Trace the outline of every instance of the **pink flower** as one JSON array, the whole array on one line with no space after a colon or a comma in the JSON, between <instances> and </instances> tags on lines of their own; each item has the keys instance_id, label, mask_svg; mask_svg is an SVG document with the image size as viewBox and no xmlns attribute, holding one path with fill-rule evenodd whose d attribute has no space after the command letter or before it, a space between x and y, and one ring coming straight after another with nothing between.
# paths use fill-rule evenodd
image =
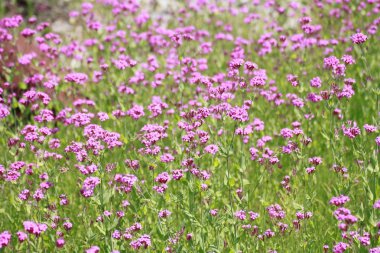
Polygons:
<instances>
[{"instance_id":1,"label":"pink flower","mask_svg":"<svg viewBox=\"0 0 380 253\"><path fill-rule=\"evenodd\" d=\"M6 117L10 114L10 112L7 106L4 105L0 103L0 119L2 119Z\"/></svg>"},{"instance_id":2,"label":"pink flower","mask_svg":"<svg viewBox=\"0 0 380 253\"><path fill-rule=\"evenodd\" d=\"M217 145L212 144L207 146L206 146L204 150L206 153L211 153L209 154L215 155L218 151L219 149Z\"/></svg>"},{"instance_id":3,"label":"pink flower","mask_svg":"<svg viewBox=\"0 0 380 253\"><path fill-rule=\"evenodd\" d=\"M162 184L167 183L170 179L170 177L168 173L166 172L164 172L160 174L155 178L155 181L160 183Z\"/></svg>"},{"instance_id":4,"label":"pink flower","mask_svg":"<svg viewBox=\"0 0 380 253\"><path fill-rule=\"evenodd\" d=\"M342 58L341 58L344 63L348 65L351 65L355 63L355 59L350 55L343 55Z\"/></svg>"},{"instance_id":5,"label":"pink flower","mask_svg":"<svg viewBox=\"0 0 380 253\"><path fill-rule=\"evenodd\" d=\"M99 253L100 252L100 248L97 246L91 246L90 248L86 250L86 253Z\"/></svg>"},{"instance_id":6,"label":"pink flower","mask_svg":"<svg viewBox=\"0 0 380 253\"><path fill-rule=\"evenodd\" d=\"M319 166L322 162L322 158L320 157L313 157L309 158L309 163L310 163L317 166L318 164Z\"/></svg>"},{"instance_id":7,"label":"pink flower","mask_svg":"<svg viewBox=\"0 0 380 253\"><path fill-rule=\"evenodd\" d=\"M276 204L272 205L270 205L270 206L266 208L270 217L273 219L274 218L279 219L283 219L285 216L285 212L280 205Z\"/></svg>"},{"instance_id":8,"label":"pink flower","mask_svg":"<svg viewBox=\"0 0 380 253\"><path fill-rule=\"evenodd\" d=\"M246 214L244 210L240 210L236 212L234 213L236 214L234 214L236 218L238 218L240 220L245 220L246 218Z\"/></svg>"},{"instance_id":9,"label":"pink flower","mask_svg":"<svg viewBox=\"0 0 380 253\"><path fill-rule=\"evenodd\" d=\"M248 212L250 216L250 218L252 221L256 220L259 216L259 214L251 211Z\"/></svg>"},{"instance_id":10,"label":"pink flower","mask_svg":"<svg viewBox=\"0 0 380 253\"><path fill-rule=\"evenodd\" d=\"M161 162L167 163L171 163L170 162L174 161L174 157L170 154L168 153L163 154L160 158Z\"/></svg>"},{"instance_id":11,"label":"pink flower","mask_svg":"<svg viewBox=\"0 0 380 253\"><path fill-rule=\"evenodd\" d=\"M88 76L86 74L82 73L70 73L66 75L64 79L65 79L65 81L74 83L82 85L88 80Z\"/></svg>"},{"instance_id":12,"label":"pink flower","mask_svg":"<svg viewBox=\"0 0 380 253\"><path fill-rule=\"evenodd\" d=\"M16 234L18 238L19 242L24 242L28 237L29 236L25 233L21 231L18 231Z\"/></svg>"},{"instance_id":13,"label":"pink flower","mask_svg":"<svg viewBox=\"0 0 380 253\"><path fill-rule=\"evenodd\" d=\"M295 132L291 129L287 128L282 128L284 129L281 129L280 133L282 137L286 138L290 138L293 137L294 133Z\"/></svg>"},{"instance_id":14,"label":"pink flower","mask_svg":"<svg viewBox=\"0 0 380 253\"><path fill-rule=\"evenodd\" d=\"M216 216L218 214L218 210L216 209L212 209L211 211L210 209L210 213L212 216Z\"/></svg>"},{"instance_id":15,"label":"pink flower","mask_svg":"<svg viewBox=\"0 0 380 253\"><path fill-rule=\"evenodd\" d=\"M353 42L355 44L360 44L364 43L367 39L367 36L362 33L357 33L351 36L352 43Z\"/></svg>"},{"instance_id":16,"label":"pink flower","mask_svg":"<svg viewBox=\"0 0 380 253\"><path fill-rule=\"evenodd\" d=\"M310 85L311 87L320 88L322 86L322 82L320 78L321 77L316 77L312 79L311 78Z\"/></svg>"},{"instance_id":17,"label":"pink flower","mask_svg":"<svg viewBox=\"0 0 380 253\"><path fill-rule=\"evenodd\" d=\"M333 247L333 252L336 253L342 253L346 251L349 247L349 245L348 244L343 242L340 242Z\"/></svg>"},{"instance_id":18,"label":"pink flower","mask_svg":"<svg viewBox=\"0 0 380 253\"><path fill-rule=\"evenodd\" d=\"M355 138L356 136L360 135L361 132L359 127L358 127L356 122L348 121L347 123L342 125L342 128L343 134L351 139Z\"/></svg>"},{"instance_id":19,"label":"pink flower","mask_svg":"<svg viewBox=\"0 0 380 253\"><path fill-rule=\"evenodd\" d=\"M234 107L229 110L228 114L233 120L238 121L244 122L249 120L247 119L249 119L247 111L245 109L238 107Z\"/></svg>"},{"instance_id":20,"label":"pink flower","mask_svg":"<svg viewBox=\"0 0 380 253\"><path fill-rule=\"evenodd\" d=\"M133 249L140 249L142 247L146 249L147 248L151 245L151 240L149 235L144 234L139 238L136 240L131 242L130 245Z\"/></svg>"},{"instance_id":21,"label":"pink flower","mask_svg":"<svg viewBox=\"0 0 380 253\"><path fill-rule=\"evenodd\" d=\"M26 231L37 236L39 236L42 232L46 231L47 227L47 225L45 224L41 224L30 221L24 221L23 224L25 231Z\"/></svg>"},{"instance_id":22,"label":"pink flower","mask_svg":"<svg viewBox=\"0 0 380 253\"><path fill-rule=\"evenodd\" d=\"M374 203L373 208L378 209L380 209L380 199L378 200Z\"/></svg>"},{"instance_id":23,"label":"pink flower","mask_svg":"<svg viewBox=\"0 0 380 253\"><path fill-rule=\"evenodd\" d=\"M309 174L311 174L315 172L315 167L308 167L307 169L306 167L306 172Z\"/></svg>"},{"instance_id":24,"label":"pink flower","mask_svg":"<svg viewBox=\"0 0 380 253\"><path fill-rule=\"evenodd\" d=\"M61 237L56 240L56 244L57 248L61 248L65 245L65 241L64 238Z\"/></svg>"},{"instance_id":25,"label":"pink flower","mask_svg":"<svg viewBox=\"0 0 380 253\"><path fill-rule=\"evenodd\" d=\"M363 126L366 132L368 133L372 133L377 131L377 127L373 125L366 124Z\"/></svg>"},{"instance_id":26,"label":"pink flower","mask_svg":"<svg viewBox=\"0 0 380 253\"><path fill-rule=\"evenodd\" d=\"M135 120L136 120L144 116L145 115L144 111L144 107L140 106L136 104L134 106L127 111L127 115L134 119Z\"/></svg>"},{"instance_id":27,"label":"pink flower","mask_svg":"<svg viewBox=\"0 0 380 253\"><path fill-rule=\"evenodd\" d=\"M82 187L80 191L83 197L84 196L86 198L93 196L95 187L99 184L100 184L100 179L96 177L89 177L84 180Z\"/></svg>"},{"instance_id":28,"label":"pink flower","mask_svg":"<svg viewBox=\"0 0 380 253\"><path fill-rule=\"evenodd\" d=\"M161 218L166 218L170 216L171 214L172 213L168 210L163 210L159 212L158 216Z\"/></svg>"},{"instance_id":29,"label":"pink flower","mask_svg":"<svg viewBox=\"0 0 380 253\"><path fill-rule=\"evenodd\" d=\"M5 232L0 233L0 249L5 247L10 243L11 239L11 234L7 231L3 231Z\"/></svg>"}]
</instances>

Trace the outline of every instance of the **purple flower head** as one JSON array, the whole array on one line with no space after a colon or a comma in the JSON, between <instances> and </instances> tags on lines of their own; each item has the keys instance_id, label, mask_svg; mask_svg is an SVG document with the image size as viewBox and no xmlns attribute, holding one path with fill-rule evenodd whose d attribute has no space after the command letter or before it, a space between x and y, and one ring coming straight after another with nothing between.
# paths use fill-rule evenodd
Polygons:
<instances>
[{"instance_id":1,"label":"purple flower head","mask_svg":"<svg viewBox=\"0 0 380 253\"><path fill-rule=\"evenodd\" d=\"M168 173L166 172L164 172L160 174L155 178L155 181L160 183L162 184L167 183L170 179L170 177Z\"/></svg>"},{"instance_id":2,"label":"purple flower head","mask_svg":"<svg viewBox=\"0 0 380 253\"><path fill-rule=\"evenodd\" d=\"M100 252L100 248L97 246L91 246L90 248L86 250L86 253L99 253Z\"/></svg>"},{"instance_id":3,"label":"purple flower head","mask_svg":"<svg viewBox=\"0 0 380 253\"><path fill-rule=\"evenodd\" d=\"M355 138L356 136L360 135L361 132L359 127L358 127L356 122L348 121L347 123L342 125L342 128L343 134L351 139Z\"/></svg>"},{"instance_id":4,"label":"purple flower head","mask_svg":"<svg viewBox=\"0 0 380 253\"><path fill-rule=\"evenodd\" d=\"M215 155L218 151L219 149L217 145L212 144L207 146L206 146L204 150L205 152L210 154Z\"/></svg>"},{"instance_id":5,"label":"purple flower head","mask_svg":"<svg viewBox=\"0 0 380 253\"><path fill-rule=\"evenodd\" d=\"M31 234L38 236L43 232L45 232L47 228L47 225L45 224L41 224L30 221L25 221L23 222L24 230Z\"/></svg>"},{"instance_id":6,"label":"purple flower head","mask_svg":"<svg viewBox=\"0 0 380 253\"><path fill-rule=\"evenodd\" d=\"M25 233L21 231L18 231L16 234L19 242L24 242L28 237L29 236Z\"/></svg>"},{"instance_id":7,"label":"purple flower head","mask_svg":"<svg viewBox=\"0 0 380 253\"><path fill-rule=\"evenodd\" d=\"M61 237L56 240L56 244L57 248L61 248L65 245L65 241L64 238Z\"/></svg>"},{"instance_id":8,"label":"purple flower head","mask_svg":"<svg viewBox=\"0 0 380 253\"><path fill-rule=\"evenodd\" d=\"M148 248L151 244L151 240L149 235L144 234L139 238L136 240L131 242L130 245L133 249Z\"/></svg>"},{"instance_id":9,"label":"purple flower head","mask_svg":"<svg viewBox=\"0 0 380 253\"><path fill-rule=\"evenodd\" d=\"M172 213L168 210L163 210L159 212L158 216L161 218L166 218L170 216L171 214Z\"/></svg>"},{"instance_id":10,"label":"purple flower head","mask_svg":"<svg viewBox=\"0 0 380 253\"><path fill-rule=\"evenodd\" d=\"M342 253L346 251L349 247L349 245L348 244L343 242L340 242L336 244L333 248L333 252L336 253Z\"/></svg>"},{"instance_id":11,"label":"purple flower head","mask_svg":"<svg viewBox=\"0 0 380 253\"><path fill-rule=\"evenodd\" d=\"M167 163L171 163L170 162L174 161L174 157L170 154L168 153L163 154L160 158L161 162Z\"/></svg>"},{"instance_id":12,"label":"purple flower head","mask_svg":"<svg viewBox=\"0 0 380 253\"><path fill-rule=\"evenodd\" d=\"M11 240L11 236L10 232L6 231L5 231L1 233L0 234L0 249L5 247L9 244Z\"/></svg>"},{"instance_id":13,"label":"purple flower head","mask_svg":"<svg viewBox=\"0 0 380 253\"><path fill-rule=\"evenodd\" d=\"M234 107L229 110L228 114L233 120L243 122L248 121L249 117L247 111L245 109L238 107Z\"/></svg>"},{"instance_id":14,"label":"purple flower head","mask_svg":"<svg viewBox=\"0 0 380 253\"><path fill-rule=\"evenodd\" d=\"M294 131L292 129L286 128L282 128L284 129L281 129L280 133L283 138L292 138L294 134Z\"/></svg>"},{"instance_id":15,"label":"purple flower head","mask_svg":"<svg viewBox=\"0 0 380 253\"><path fill-rule=\"evenodd\" d=\"M65 79L65 81L82 85L88 80L88 76L86 74L82 73L70 73L66 75L64 79Z\"/></svg>"},{"instance_id":16,"label":"purple flower head","mask_svg":"<svg viewBox=\"0 0 380 253\"><path fill-rule=\"evenodd\" d=\"M369 253L380 253L380 247L375 247L377 248L371 248L369 251Z\"/></svg>"},{"instance_id":17,"label":"purple flower head","mask_svg":"<svg viewBox=\"0 0 380 253\"><path fill-rule=\"evenodd\" d=\"M312 79L311 78L310 85L311 87L320 88L322 86L322 82L320 78L321 77L316 77Z\"/></svg>"},{"instance_id":18,"label":"purple flower head","mask_svg":"<svg viewBox=\"0 0 380 253\"><path fill-rule=\"evenodd\" d=\"M243 210L238 210L240 211L236 211L235 214L234 214L237 219L241 220L245 220L246 218L246 212Z\"/></svg>"},{"instance_id":19,"label":"purple flower head","mask_svg":"<svg viewBox=\"0 0 380 253\"><path fill-rule=\"evenodd\" d=\"M377 127L373 125L365 124L363 127L367 133L372 133L377 131Z\"/></svg>"},{"instance_id":20,"label":"purple flower head","mask_svg":"<svg viewBox=\"0 0 380 253\"><path fill-rule=\"evenodd\" d=\"M362 33L357 33L351 36L351 41L355 44L362 44L367 40L367 36Z\"/></svg>"},{"instance_id":21,"label":"purple flower head","mask_svg":"<svg viewBox=\"0 0 380 253\"><path fill-rule=\"evenodd\" d=\"M283 219L285 216L285 210L284 212L280 205L276 204L273 204L266 208L270 217L270 218L275 219Z\"/></svg>"},{"instance_id":22,"label":"purple flower head","mask_svg":"<svg viewBox=\"0 0 380 253\"><path fill-rule=\"evenodd\" d=\"M380 209L380 199L378 200L374 203L373 208L378 209Z\"/></svg>"}]
</instances>

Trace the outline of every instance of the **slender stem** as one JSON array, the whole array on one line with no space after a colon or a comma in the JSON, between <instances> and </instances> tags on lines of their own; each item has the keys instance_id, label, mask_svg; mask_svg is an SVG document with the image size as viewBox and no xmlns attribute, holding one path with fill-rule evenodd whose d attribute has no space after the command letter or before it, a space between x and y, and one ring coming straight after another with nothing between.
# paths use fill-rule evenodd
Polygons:
<instances>
[{"instance_id":1,"label":"slender stem","mask_svg":"<svg viewBox=\"0 0 380 253\"><path fill-rule=\"evenodd\" d=\"M233 149L233 142L235 137L235 133L237 125L237 123L235 123L235 124L232 137L230 142L228 146L226 160L227 185L229 194L229 202L231 214L232 217L233 215L232 191L230 183L230 168L229 164L230 158L230 152L232 147ZM236 239L236 227L234 224L234 242Z\"/></svg>"}]
</instances>

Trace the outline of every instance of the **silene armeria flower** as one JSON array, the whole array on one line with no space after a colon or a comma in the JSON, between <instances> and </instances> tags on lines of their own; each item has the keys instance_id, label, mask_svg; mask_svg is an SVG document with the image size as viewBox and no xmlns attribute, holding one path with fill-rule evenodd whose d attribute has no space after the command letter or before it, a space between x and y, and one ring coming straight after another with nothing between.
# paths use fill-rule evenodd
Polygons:
<instances>
[{"instance_id":1,"label":"silene armeria flower","mask_svg":"<svg viewBox=\"0 0 380 253\"><path fill-rule=\"evenodd\" d=\"M351 37L351 41L355 44L360 44L364 43L367 39L367 36L365 34L361 33L355 33L357 34L353 34Z\"/></svg>"},{"instance_id":2,"label":"silene armeria flower","mask_svg":"<svg viewBox=\"0 0 380 253\"><path fill-rule=\"evenodd\" d=\"M65 81L82 85L85 84L88 79L88 76L86 74L82 73L70 73L66 75L64 79L65 79Z\"/></svg>"}]
</instances>

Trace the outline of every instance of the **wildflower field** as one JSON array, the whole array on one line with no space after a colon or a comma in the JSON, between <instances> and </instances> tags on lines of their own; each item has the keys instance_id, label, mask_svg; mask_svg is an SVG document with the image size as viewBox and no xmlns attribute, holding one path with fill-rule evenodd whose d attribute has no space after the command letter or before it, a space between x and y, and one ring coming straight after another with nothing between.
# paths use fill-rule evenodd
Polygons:
<instances>
[{"instance_id":1,"label":"wildflower field","mask_svg":"<svg viewBox=\"0 0 380 253\"><path fill-rule=\"evenodd\" d=\"M0 252L229 252L361 252L380 253L380 183L379 154L380 34L380 0L320 0L300 1L252 0L244 1L170 0L164 9L153 1L123 0L92 0L73 3L65 15L69 30L55 33L51 23L34 16L3 13L0 22Z\"/></svg>"}]
</instances>

